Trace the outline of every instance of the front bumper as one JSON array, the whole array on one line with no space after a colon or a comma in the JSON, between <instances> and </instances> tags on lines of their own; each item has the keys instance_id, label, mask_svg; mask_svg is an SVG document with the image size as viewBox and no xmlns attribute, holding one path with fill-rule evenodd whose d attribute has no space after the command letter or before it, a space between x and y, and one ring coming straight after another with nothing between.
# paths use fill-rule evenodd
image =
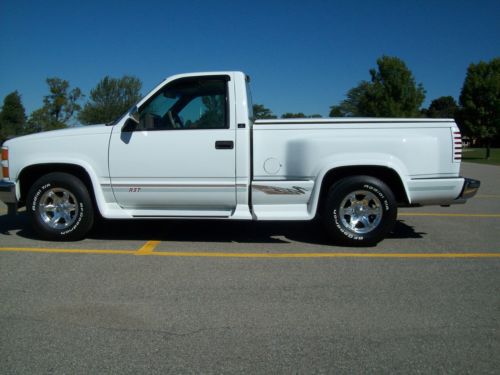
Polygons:
<instances>
[{"instance_id":1,"label":"front bumper","mask_svg":"<svg viewBox=\"0 0 500 375\"><path fill-rule=\"evenodd\" d=\"M3 201L7 205L9 214L15 214L17 210L17 205L16 184L12 182L4 181L0 181L0 201Z\"/></svg>"},{"instance_id":2,"label":"front bumper","mask_svg":"<svg viewBox=\"0 0 500 375\"><path fill-rule=\"evenodd\" d=\"M2 201L7 204L12 203L17 203L16 190L16 184L12 182L4 181L0 181L0 201Z\"/></svg>"}]
</instances>

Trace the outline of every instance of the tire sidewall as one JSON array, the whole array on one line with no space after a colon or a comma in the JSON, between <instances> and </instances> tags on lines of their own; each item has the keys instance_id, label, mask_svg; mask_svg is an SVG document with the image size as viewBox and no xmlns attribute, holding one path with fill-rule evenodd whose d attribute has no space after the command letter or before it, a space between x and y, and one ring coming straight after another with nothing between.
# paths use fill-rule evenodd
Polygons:
<instances>
[{"instance_id":1,"label":"tire sidewall","mask_svg":"<svg viewBox=\"0 0 500 375\"><path fill-rule=\"evenodd\" d=\"M375 178L368 176L358 176L345 178L331 188L329 192L326 206L325 225L330 235L343 244L356 245L371 245L376 243L383 239L387 233L391 230L396 220L397 214L397 205L393 194L386 184ZM367 191L375 195L381 201L382 215L381 220L378 226L368 233L356 233L351 230L342 223L340 212L340 206L343 200L351 193L358 190Z\"/></svg>"},{"instance_id":2,"label":"tire sidewall","mask_svg":"<svg viewBox=\"0 0 500 375\"><path fill-rule=\"evenodd\" d=\"M27 210L30 215L34 229L39 235L45 239L52 240L68 241L81 239L89 230L93 223L93 207L87 190L84 184L77 178L71 175L62 173L52 173L42 177L36 181L30 190L27 201ZM47 191L56 188L63 188L71 192L75 197L78 208L77 217L74 223L69 227L62 229L57 229L49 227L42 219L40 213L40 200Z\"/></svg>"}]
</instances>

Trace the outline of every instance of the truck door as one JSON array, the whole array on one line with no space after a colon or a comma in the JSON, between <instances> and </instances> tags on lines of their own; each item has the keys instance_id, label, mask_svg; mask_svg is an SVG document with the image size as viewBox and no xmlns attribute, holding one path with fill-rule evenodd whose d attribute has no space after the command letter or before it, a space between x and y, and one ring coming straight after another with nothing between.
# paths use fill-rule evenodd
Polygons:
<instances>
[{"instance_id":1,"label":"truck door","mask_svg":"<svg viewBox=\"0 0 500 375\"><path fill-rule=\"evenodd\" d=\"M235 126L229 103L233 102L231 97L234 90L229 90L230 76L201 76L203 77L182 78L168 83L138 108L139 123L135 124L130 120L121 126L115 126L110 141L109 166L112 188L117 202L122 208L135 210L162 211L158 216L229 216L236 205L235 164Z\"/></svg>"}]
</instances>

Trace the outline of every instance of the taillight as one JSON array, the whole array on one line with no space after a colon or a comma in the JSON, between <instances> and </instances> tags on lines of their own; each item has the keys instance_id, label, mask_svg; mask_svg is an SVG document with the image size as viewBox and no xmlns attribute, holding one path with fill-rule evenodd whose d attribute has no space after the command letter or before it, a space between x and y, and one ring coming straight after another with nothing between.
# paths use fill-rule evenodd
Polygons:
<instances>
[{"instance_id":1,"label":"taillight","mask_svg":"<svg viewBox=\"0 0 500 375\"><path fill-rule=\"evenodd\" d=\"M8 160L9 156L8 149L5 147L3 147L1 151L1 159L2 173L2 177L5 178L9 178L9 164Z\"/></svg>"},{"instance_id":2,"label":"taillight","mask_svg":"<svg viewBox=\"0 0 500 375\"><path fill-rule=\"evenodd\" d=\"M460 162L462 158L462 139L460 131L456 129L453 129L453 160L456 162Z\"/></svg>"}]
</instances>

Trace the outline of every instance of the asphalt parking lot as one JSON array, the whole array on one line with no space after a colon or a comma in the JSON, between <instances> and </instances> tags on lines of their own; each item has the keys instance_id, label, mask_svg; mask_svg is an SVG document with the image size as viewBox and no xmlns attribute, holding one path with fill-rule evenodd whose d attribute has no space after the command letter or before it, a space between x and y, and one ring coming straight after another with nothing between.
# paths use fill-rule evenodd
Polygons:
<instances>
[{"instance_id":1,"label":"asphalt parking lot","mask_svg":"<svg viewBox=\"0 0 500 375\"><path fill-rule=\"evenodd\" d=\"M256 223L212 221L116 221L102 223L86 240L69 243L53 243L36 240L23 213L14 218L6 216L4 205L0 209L0 372L5 373L286 373L437 373L499 373L500 366L500 167L464 163L462 175L482 180L480 193L465 205L401 209L395 231L378 246L366 248L346 248L331 245L319 229L310 223Z\"/></svg>"}]
</instances>

